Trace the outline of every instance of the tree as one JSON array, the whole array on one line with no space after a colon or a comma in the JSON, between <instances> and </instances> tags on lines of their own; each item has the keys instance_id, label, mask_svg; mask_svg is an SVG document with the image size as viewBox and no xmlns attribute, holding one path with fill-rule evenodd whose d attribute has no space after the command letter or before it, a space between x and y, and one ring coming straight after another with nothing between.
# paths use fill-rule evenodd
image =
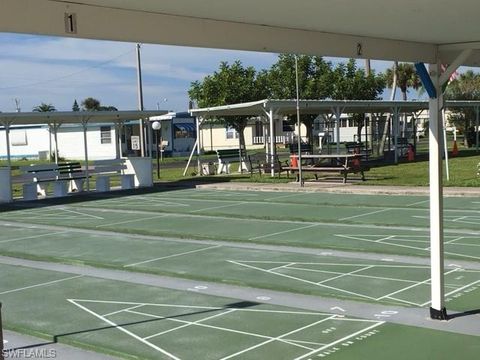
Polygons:
<instances>
[{"instance_id":1,"label":"tree","mask_svg":"<svg viewBox=\"0 0 480 360\"><path fill-rule=\"evenodd\" d=\"M346 63L339 63L333 71L333 75L332 82L333 86L332 93L332 99L337 100L378 100L385 87L385 80L383 76L377 74L372 70L368 76L363 69L357 67L355 59L351 59ZM360 141L361 138L361 132L364 122L365 114L353 114L354 121L357 125L357 136Z\"/></svg>"},{"instance_id":2,"label":"tree","mask_svg":"<svg viewBox=\"0 0 480 360\"><path fill-rule=\"evenodd\" d=\"M331 63L324 60L323 58L314 56L300 55L298 59L299 91L301 99L324 99L331 96L332 86L332 78ZM280 54L277 61L266 74L267 81L268 85L267 90L270 98L283 99L295 99L297 95L296 92L296 80L295 55L291 54ZM307 129L307 137L309 144L313 143L313 123L317 115L313 114L301 114L300 119ZM296 114L288 117L290 123L296 122Z\"/></svg>"},{"instance_id":3,"label":"tree","mask_svg":"<svg viewBox=\"0 0 480 360\"><path fill-rule=\"evenodd\" d=\"M76 99L75 100L72 107L72 111L76 112L81 110L80 109L80 108Z\"/></svg>"},{"instance_id":4,"label":"tree","mask_svg":"<svg viewBox=\"0 0 480 360\"><path fill-rule=\"evenodd\" d=\"M448 100L480 100L480 74L474 72L470 70L462 74L456 79L451 82L446 88L445 97ZM456 108L451 111L448 117L449 122L457 127L460 132L464 133L464 142L466 146L472 146L471 141L468 141L468 135L476 130L473 128L474 120L476 115L473 108Z\"/></svg>"},{"instance_id":5,"label":"tree","mask_svg":"<svg viewBox=\"0 0 480 360\"><path fill-rule=\"evenodd\" d=\"M389 87L393 86L395 77L394 74L396 74L397 85L400 89L402 93L402 98L405 102L407 99L407 93L409 88L413 88L414 90L418 90L421 86L421 81L417 73L413 64L407 63L399 63L396 67L396 71L394 67L386 70L385 76L386 82Z\"/></svg>"},{"instance_id":6,"label":"tree","mask_svg":"<svg viewBox=\"0 0 480 360\"><path fill-rule=\"evenodd\" d=\"M244 67L240 61L235 61L231 66L226 62L221 62L218 70L211 75L206 76L202 81L198 81L192 82L188 92L190 99L196 101L199 107L205 107L216 106L260 100L266 97L265 87L257 86L257 75L256 70L252 67ZM230 116L217 120L234 129L238 132L239 136L240 147L245 147L244 129L247 125L249 118L248 116ZM260 77L263 83L264 77Z\"/></svg>"},{"instance_id":7,"label":"tree","mask_svg":"<svg viewBox=\"0 0 480 360\"><path fill-rule=\"evenodd\" d=\"M100 109L100 101L94 98L90 97L89 97L85 99L84 99L81 104L82 106L82 110L87 111L99 111Z\"/></svg>"},{"instance_id":8,"label":"tree","mask_svg":"<svg viewBox=\"0 0 480 360\"><path fill-rule=\"evenodd\" d=\"M52 112L56 111L56 108L51 104L44 103L42 102L41 104L33 108L33 111L36 112Z\"/></svg>"}]
</instances>

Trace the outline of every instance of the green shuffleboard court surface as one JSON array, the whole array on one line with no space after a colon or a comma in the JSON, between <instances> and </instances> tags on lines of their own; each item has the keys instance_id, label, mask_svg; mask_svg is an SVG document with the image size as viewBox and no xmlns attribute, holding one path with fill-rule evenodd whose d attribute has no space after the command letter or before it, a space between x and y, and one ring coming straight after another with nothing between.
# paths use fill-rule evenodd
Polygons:
<instances>
[{"instance_id":1,"label":"green shuffleboard court surface","mask_svg":"<svg viewBox=\"0 0 480 360\"><path fill-rule=\"evenodd\" d=\"M336 257L327 252L321 252L319 256L281 251L241 248L225 245L196 243L112 234L83 233L76 231L57 231L6 226L0 237L0 254L30 259L97 266L232 284L362 301L394 304L406 306L429 306L430 288L430 271L428 265L416 265L394 262L390 259L378 261ZM480 270L465 269L454 264L446 267L445 272L447 300L456 299L473 291L480 297ZM471 307L477 306L472 302Z\"/></svg>"},{"instance_id":2,"label":"green shuffleboard court surface","mask_svg":"<svg viewBox=\"0 0 480 360\"><path fill-rule=\"evenodd\" d=\"M480 305L480 198L467 197L445 198L445 296L449 314L458 313L445 324L428 319L431 294L429 211L428 197L407 196L237 191L186 189L132 193L114 192L32 202L18 202L0 209L0 295L4 328L88 349L126 359L190 359L194 360L261 359L271 360L330 359L336 360L379 359L478 359L480 352L480 330L478 326L478 309Z\"/></svg>"},{"instance_id":3,"label":"green shuffleboard court surface","mask_svg":"<svg viewBox=\"0 0 480 360\"><path fill-rule=\"evenodd\" d=\"M336 359L449 359L447 354L462 352L462 359L475 359L480 349L478 337L391 324L378 320L368 320L337 315L234 300L226 298L208 296L192 291L177 291L56 272L0 265L3 280L0 287L4 311L4 325L8 328L42 336L48 339L54 336L60 341L126 358L150 359L310 359L326 357Z\"/></svg>"}]
</instances>

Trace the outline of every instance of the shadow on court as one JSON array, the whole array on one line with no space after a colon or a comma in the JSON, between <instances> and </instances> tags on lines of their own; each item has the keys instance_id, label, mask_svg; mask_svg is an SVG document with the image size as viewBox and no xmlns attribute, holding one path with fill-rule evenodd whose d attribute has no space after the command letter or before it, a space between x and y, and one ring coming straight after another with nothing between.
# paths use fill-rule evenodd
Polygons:
<instances>
[{"instance_id":1,"label":"shadow on court","mask_svg":"<svg viewBox=\"0 0 480 360\"><path fill-rule=\"evenodd\" d=\"M244 301L233 303L218 308L199 311L165 317L118 324L105 326L89 329L74 331L72 332L54 335L52 340L30 345L7 349L4 350L5 353L14 352L19 350L43 347L58 343L60 338L75 335L98 332L101 331L115 329L118 327L126 327L135 325L152 324L171 319L177 319L189 316L206 314L219 311L233 309L244 309L254 307L260 305L259 303Z\"/></svg>"}]
</instances>

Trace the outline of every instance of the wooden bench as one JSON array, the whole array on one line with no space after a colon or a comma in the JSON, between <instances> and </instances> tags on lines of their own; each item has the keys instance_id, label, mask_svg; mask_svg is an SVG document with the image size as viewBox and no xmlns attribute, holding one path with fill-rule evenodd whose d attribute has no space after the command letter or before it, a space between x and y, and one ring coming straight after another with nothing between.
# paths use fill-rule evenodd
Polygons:
<instances>
[{"instance_id":1,"label":"wooden bench","mask_svg":"<svg viewBox=\"0 0 480 360\"><path fill-rule=\"evenodd\" d=\"M362 165L360 161L361 155L344 154L346 155L305 155L302 159L302 172L314 173L316 181L318 178L318 173L333 172L339 173L342 177L343 183L347 182L348 173L360 173L362 181L365 181L365 177L364 172L369 170L369 167ZM290 167L284 168L296 174L297 181L299 181L299 167ZM323 161L327 159L327 162Z\"/></svg>"},{"instance_id":2,"label":"wooden bench","mask_svg":"<svg viewBox=\"0 0 480 360\"><path fill-rule=\"evenodd\" d=\"M85 171L83 171L80 162L66 162L68 163L34 165L26 166L22 166L18 169L23 173L21 175L14 178L14 182L19 182L23 183L23 198L26 200L36 200L40 196L47 196L47 188L49 184L53 184L53 197L59 197L68 195L69 191L77 191L83 188L83 182L86 177Z\"/></svg>"},{"instance_id":3,"label":"wooden bench","mask_svg":"<svg viewBox=\"0 0 480 360\"><path fill-rule=\"evenodd\" d=\"M249 155L248 158L250 173L251 177L256 170L260 175L271 172L272 168L271 162L267 160L267 156L264 154L256 154L252 155ZM273 169L276 174L280 177L282 172L287 172L287 177L289 177L288 161L280 162L278 155L274 155Z\"/></svg>"},{"instance_id":4,"label":"wooden bench","mask_svg":"<svg viewBox=\"0 0 480 360\"><path fill-rule=\"evenodd\" d=\"M110 191L111 187L111 177L120 177L121 181L121 189L130 189L134 188L135 174L126 174L124 173L127 168L126 164L124 159L113 159L111 160L102 160L94 161L91 170L89 169L89 175L95 175L96 181L95 190L98 192L106 192Z\"/></svg>"},{"instance_id":5,"label":"wooden bench","mask_svg":"<svg viewBox=\"0 0 480 360\"><path fill-rule=\"evenodd\" d=\"M228 175L230 172L230 162L239 162L239 166L238 171L241 172L244 170L249 172L246 162L246 153L245 149L220 149L216 150L218 161L217 174L227 173Z\"/></svg>"}]
</instances>

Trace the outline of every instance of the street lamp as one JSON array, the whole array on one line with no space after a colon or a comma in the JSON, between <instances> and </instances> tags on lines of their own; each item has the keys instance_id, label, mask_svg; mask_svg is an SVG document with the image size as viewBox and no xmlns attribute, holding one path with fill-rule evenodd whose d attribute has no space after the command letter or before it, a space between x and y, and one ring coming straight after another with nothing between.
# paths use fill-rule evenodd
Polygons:
<instances>
[{"instance_id":1,"label":"street lamp","mask_svg":"<svg viewBox=\"0 0 480 360\"><path fill-rule=\"evenodd\" d=\"M152 123L152 128L155 132L156 147L156 151L157 171L157 178L160 178L160 161L159 154L160 150L159 145L159 134L161 127L161 123L158 121L156 121Z\"/></svg>"}]
</instances>

